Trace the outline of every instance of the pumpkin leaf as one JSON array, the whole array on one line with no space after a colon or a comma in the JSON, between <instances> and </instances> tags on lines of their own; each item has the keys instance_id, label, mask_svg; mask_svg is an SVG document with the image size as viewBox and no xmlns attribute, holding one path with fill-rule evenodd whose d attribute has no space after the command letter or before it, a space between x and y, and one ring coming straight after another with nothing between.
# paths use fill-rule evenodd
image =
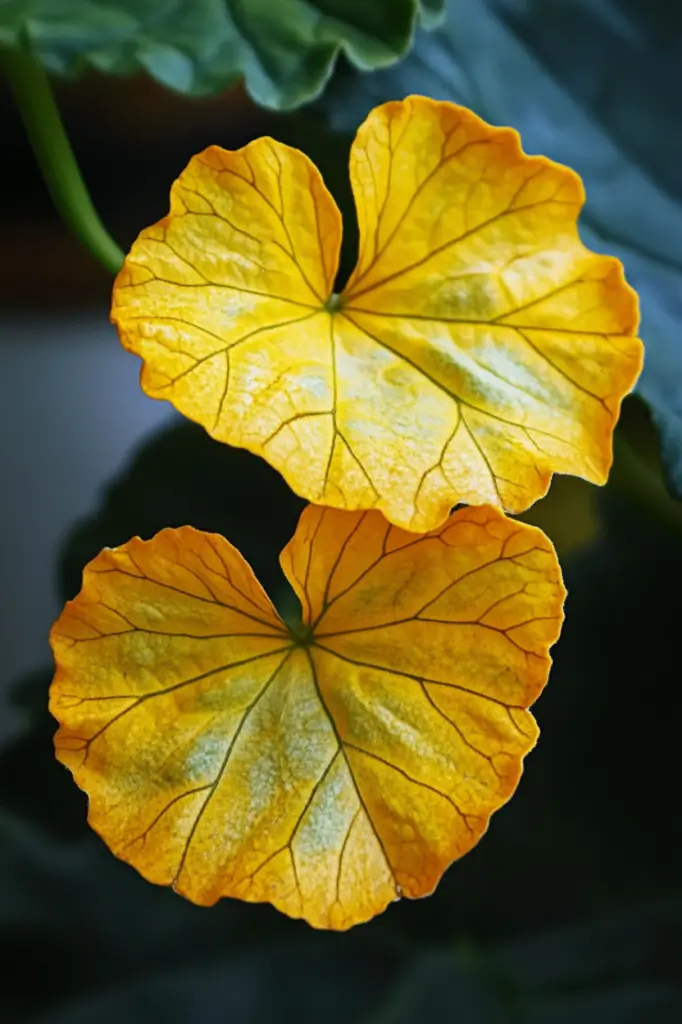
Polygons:
<instances>
[{"instance_id":1,"label":"pumpkin leaf","mask_svg":"<svg viewBox=\"0 0 682 1024\"><path fill-rule=\"evenodd\" d=\"M375 104L415 92L467 105L487 120L519 129L529 151L543 153L578 170L585 184L588 199L581 220L581 235L591 248L612 253L622 260L628 279L640 296L646 360L637 390L650 406L661 435L663 457L670 489L682 497L682 191L678 172L682 151L678 96L682 87L682 9L666 0L635 4L629 0L563 0L554 4L533 0L452 0L443 26L430 36L420 32L409 56L394 70L341 79L324 95L324 109L334 128L351 131Z\"/></svg>"},{"instance_id":2,"label":"pumpkin leaf","mask_svg":"<svg viewBox=\"0 0 682 1024\"><path fill-rule=\"evenodd\" d=\"M443 13L443 0L396 0L276 0L192 0L192 4L170 3L165 0L0 0L0 45L16 46L24 33L29 38L47 69L59 73L75 73L87 66L112 74L130 74L144 70L164 85L186 94L200 95L220 92L242 76L252 97L262 105L286 110L310 100L322 91L340 50L362 70L387 65L403 56L410 46L418 13L424 25L436 25Z\"/></svg>"},{"instance_id":3,"label":"pumpkin leaf","mask_svg":"<svg viewBox=\"0 0 682 1024\"><path fill-rule=\"evenodd\" d=\"M57 755L89 796L89 822L113 850L152 882L169 885L198 904L212 904L224 895L273 905L318 927L343 929L372 917L398 897L430 894L450 863L468 851L485 831L490 814L509 798L519 781L523 757L536 742L537 728L528 710L547 680L550 646L559 635L564 591L553 547L538 529L510 521L494 508L462 509L431 535L413 535L389 525L378 512L351 513L309 506L282 555L282 566L302 602L303 621L297 630L283 624L241 555L224 538L185 527L104 551L86 568L82 590L53 627L51 641L58 669L51 690L51 711L62 723L56 737Z\"/></svg>"},{"instance_id":4,"label":"pumpkin leaf","mask_svg":"<svg viewBox=\"0 0 682 1024\"><path fill-rule=\"evenodd\" d=\"M441 524L455 503L491 503L520 513L547 491L553 471L576 474L603 484L612 459L611 438L623 395L630 390L641 367L641 344L635 337L638 304L615 259L590 253L579 239L575 224L584 196L576 174L541 157L526 157L513 130L492 128L465 109L416 96L375 109L359 131L352 148L350 170L361 229L358 263L341 295L332 294L341 237L341 216L314 166L301 152L263 138L234 153L213 146L194 158L172 189L170 215L143 233L134 245L115 284L112 314L124 346L144 359L142 386L151 397L165 398L221 441L246 448L266 458L303 498L341 508L379 508L393 524L419 532Z\"/></svg>"}]
</instances>

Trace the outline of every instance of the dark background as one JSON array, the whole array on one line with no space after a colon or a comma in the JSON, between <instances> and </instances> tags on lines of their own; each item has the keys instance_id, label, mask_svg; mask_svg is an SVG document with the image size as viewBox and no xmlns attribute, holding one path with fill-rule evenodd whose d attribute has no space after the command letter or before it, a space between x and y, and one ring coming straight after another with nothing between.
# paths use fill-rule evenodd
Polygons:
<instances>
[{"instance_id":1,"label":"dark background","mask_svg":"<svg viewBox=\"0 0 682 1024\"><path fill-rule=\"evenodd\" d=\"M513 800L495 816L479 847L449 870L432 898L393 905L380 917L343 935L318 933L270 908L227 901L201 910L147 883L109 853L85 823L85 800L52 754L54 723L45 710L51 669L46 637L62 603L79 589L82 566L103 547L185 523L223 533L242 550L274 598L278 584L277 556L303 507L273 470L245 452L229 450L139 391L137 359L122 352L107 317L111 280L60 224L50 204L7 90L0 86L0 365L2 568L1 580L0 913L0 1019L75 1024L94 1022L420 1022L567 1024L662 1024L682 1020L682 816L679 800L682 709L679 651L682 533L677 509L661 493L658 517L638 492L622 462L604 490L562 480L532 514L559 546L569 594L566 623L548 688L534 709L543 733ZM123 247L167 210L169 187L192 153L213 142L233 149L264 133L301 146L315 159L346 210L348 137L330 133L318 108L283 117L256 108L239 87L211 100L185 100L142 78L115 80L89 75L56 91L81 166L105 225ZM655 438L637 399L630 399L626 413L630 441L651 457ZM349 231L343 272L353 257L354 235Z\"/></svg>"}]
</instances>

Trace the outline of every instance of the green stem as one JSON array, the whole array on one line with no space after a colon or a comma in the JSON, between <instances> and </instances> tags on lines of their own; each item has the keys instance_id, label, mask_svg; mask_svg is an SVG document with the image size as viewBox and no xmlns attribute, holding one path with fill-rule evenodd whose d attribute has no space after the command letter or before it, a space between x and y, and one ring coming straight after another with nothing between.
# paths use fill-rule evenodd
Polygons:
<instances>
[{"instance_id":1,"label":"green stem","mask_svg":"<svg viewBox=\"0 0 682 1024\"><path fill-rule=\"evenodd\" d=\"M33 52L29 42L26 38L20 47L3 52L3 63L32 147L52 199L63 220L99 261L112 273L117 273L123 262L124 254L103 226L92 202L71 147L52 93L47 74Z\"/></svg>"}]
</instances>

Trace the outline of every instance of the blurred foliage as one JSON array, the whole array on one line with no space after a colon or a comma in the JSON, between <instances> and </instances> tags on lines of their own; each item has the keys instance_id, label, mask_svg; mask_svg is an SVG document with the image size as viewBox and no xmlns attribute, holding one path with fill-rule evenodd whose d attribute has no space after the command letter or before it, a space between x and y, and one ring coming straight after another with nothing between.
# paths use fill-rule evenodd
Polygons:
<instances>
[{"instance_id":1,"label":"blurred foliage","mask_svg":"<svg viewBox=\"0 0 682 1024\"><path fill-rule=\"evenodd\" d=\"M452 950L430 951L414 958L407 973L378 1014L369 1016L376 1024L408 1024L420 1020L461 1020L469 1024L634 1024L674 1024L682 1014L682 990L679 986L679 963L682 952L682 898L678 895L670 899L649 901L626 912L597 918L588 924L564 928L483 949L469 944L460 944Z\"/></svg>"},{"instance_id":2,"label":"blurred foliage","mask_svg":"<svg viewBox=\"0 0 682 1024\"><path fill-rule=\"evenodd\" d=\"M252 98L264 106L280 109L293 108L321 93L341 50L356 67L367 69L392 64L409 49L418 15L426 26L438 22L445 0L233 0L193 0L189 4L157 0L0 0L0 45L15 47L25 32L49 72L73 74L88 66L110 74L129 74L144 70L167 87L191 95L217 94L243 76Z\"/></svg>"},{"instance_id":3,"label":"blurred foliage","mask_svg":"<svg viewBox=\"0 0 682 1024\"><path fill-rule=\"evenodd\" d=\"M445 24L433 34L419 33L411 54L395 68L369 74L341 76L321 102L334 128L351 131L376 103L418 93L462 103L492 123L518 128L526 152L544 154L579 171L586 185L587 203L581 222L581 235L589 247L618 256L641 299L643 339L648 353L638 389L652 409L660 429L669 485L682 496L682 345L679 325L682 318L682 180L677 172L682 156L682 132L678 99L682 85L682 6L669 0L501 0L449 0Z\"/></svg>"}]
</instances>

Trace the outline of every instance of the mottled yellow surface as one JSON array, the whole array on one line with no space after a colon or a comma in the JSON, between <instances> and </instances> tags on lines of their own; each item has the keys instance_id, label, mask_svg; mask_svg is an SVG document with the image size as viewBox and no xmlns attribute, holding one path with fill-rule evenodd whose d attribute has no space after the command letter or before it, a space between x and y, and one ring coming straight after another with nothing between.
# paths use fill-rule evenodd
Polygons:
<instances>
[{"instance_id":1,"label":"mottled yellow surface","mask_svg":"<svg viewBox=\"0 0 682 1024\"><path fill-rule=\"evenodd\" d=\"M611 437L622 398L632 387L642 366L637 303L616 259L589 252L580 240L575 223L585 196L577 174L543 157L525 156L516 131L491 127L464 108L418 96L376 108L361 127L352 147L350 170L361 235L358 264L342 294L331 299L342 229L339 211L307 156L265 137L233 153L214 146L193 158L171 190L171 213L136 240L115 285L112 315L124 346L144 359L142 385L149 396L167 399L220 441L250 449L274 465L296 492L312 501L345 509L379 508L392 523L418 532L439 525L456 503L489 503L520 513L546 492L552 472L570 473L603 484L612 459Z\"/></svg>"},{"instance_id":2,"label":"mottled yellow surface","mask_svg":"<svg viewBox=\"0 0 682 1024\"><path fill-rule=\"evenodd\" d=\"M288 632L239 552L221 537L185 527L102 552L86 569L81 594L66 606L50 637L58 669L51 690L51 711L61 723L56 739L57 755L90 797L89 821L113 851L153 882L169 885L198 904L213 904L221 895L266 902L317 927L342 929L368 919L401 896L417 897L430 893L449 864L473 847L486 828L490 814L509 798L521 775L523 757L535 743L538 728L527 708L541 692L550 667L548 650L560 631L564 591L554 550L540 530L508 520L495 508L464 508L431 533L420 537L390 526L377 511L352 513L310 506L281 558L285 571L300 597L308 633L302 640Z\"/></svg>"}]
</instances>

